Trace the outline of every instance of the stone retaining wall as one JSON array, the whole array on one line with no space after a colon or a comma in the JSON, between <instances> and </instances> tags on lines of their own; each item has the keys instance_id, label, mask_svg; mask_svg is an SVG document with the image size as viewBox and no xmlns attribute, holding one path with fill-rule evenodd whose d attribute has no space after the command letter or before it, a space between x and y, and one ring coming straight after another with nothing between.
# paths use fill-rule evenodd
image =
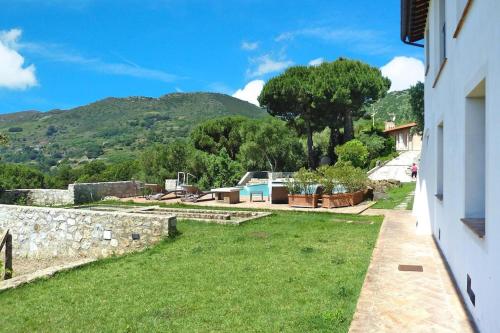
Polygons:
<instances>
[{"instance_id":1,"label":"stone retaining wall","mask_svg":"<svg viewBox=\"0 0 500 333\"><path fill-rule=\"evenodd\" d=\"M74 192L74 203L79 204L98 201L101 200L107 196L112 196L120 198L132 197L140 195L141 189L143 187L143 183L136 181L122 181L118 182L111 182L89 183L82 183L70 184L67 189Z\"/></svg>"},{"instance_id":2,"label":"stone retaining wall","mask_svg":"<svg viewBox=\"0 0 500 333\"><path fill-rule=\"evenodd\" d=\"M176 224L176 217L172 215L145 215L120 212L106 212L86 210L5 205L0 205L0 230L10 229L13 239L13 257L41 258L62 257L104 257L114 254L121 254L144 248L175 232Z\"/></svg>"},{"instance_id":3,"label":"stone retaining wall","mask_svg":"<svg viewBox=\"0 0 500 333\"><path fill-rule=\"evenodd\" d=\"M24 189L8 190L0 193L0 204L25 204L43 206L53 206L79 204L93 202L101 200L107 196L111 196L120 198L131 197L141 195L141 190L144 186L143 182L133 181L122 181L118 182L82 183L70 184L67 190L53 189Z\"/></svg>"},{"instance_id":4,"label":"stone retaining wall","mask_svg":"<svg viewBox=\"0 0 500 333\"><path fill-rule=\"evenodd\" d=\"M0 204L12 204L18 203L42 206L69 205L74 203L74 194L72 190L48 189L17 189L15 190L9 190L5 191L0 194Z\"/></svg>"}]
</instances>

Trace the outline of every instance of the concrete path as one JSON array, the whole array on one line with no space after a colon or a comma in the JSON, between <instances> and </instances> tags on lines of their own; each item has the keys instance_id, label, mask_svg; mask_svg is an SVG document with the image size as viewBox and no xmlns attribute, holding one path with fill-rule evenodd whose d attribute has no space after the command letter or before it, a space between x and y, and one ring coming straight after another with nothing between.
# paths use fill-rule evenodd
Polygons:
<instances>
[{"instance_id":1,"label":"concrete path","mask_svg":"<svg viewBox=\"0 0 500 333\"><path fill-rule=\"evenodd\" d=\"M397 211L369 209L363 214L370 215L386 215L364 283L353 320L350 329L350 333L389 332L413 332L417 333L434 332L466 333L474 331L432 238L428 235L417 235L415 231L415 221L410 211ZM398 271L398 264L413 265L422 265L424 272Z\"/></svg>"},{"instance_id":2,"label":"concrete path","mask_svg":"<svg viewBox=\"0 0 500 333\"><path fill-rule=\"evenodd\" d=\"M409 167L414 163L418 164L418 160L420 155L420 151L408 151L402 153L397 157L386 164L369 175L369 178L373 180L387 180L391 179L398 180L402 182L412 182L411 173L409 173Z\"/></svg>"}]
</instances>

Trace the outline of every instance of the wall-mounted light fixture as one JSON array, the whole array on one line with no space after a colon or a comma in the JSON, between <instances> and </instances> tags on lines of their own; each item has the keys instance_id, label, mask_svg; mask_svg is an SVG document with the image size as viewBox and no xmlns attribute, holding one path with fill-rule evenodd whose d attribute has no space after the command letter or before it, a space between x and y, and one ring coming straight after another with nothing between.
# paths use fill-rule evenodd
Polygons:
<instances>
[{"instance_id":1,"label":"wall-mounted light fixture","mask_svg":"<svg viewBox=\"0 0 500 333\"><path fill-rule=\"evenodd\" d=\"M138 233L132 233L132 240L139 240L140 238L140 234Z\"/></svg>"},{"instance_id":2,"label":"wall-mounted light fixture","mask_svg":"<svg viewBox=\"0 0 500 333\"><path fill-rule=\"evenodd\" d=\"M111 230L104 230L103 235L103 239L106 240L111 240L112 238L112 234Z\"/></svg>"}]
</instances>

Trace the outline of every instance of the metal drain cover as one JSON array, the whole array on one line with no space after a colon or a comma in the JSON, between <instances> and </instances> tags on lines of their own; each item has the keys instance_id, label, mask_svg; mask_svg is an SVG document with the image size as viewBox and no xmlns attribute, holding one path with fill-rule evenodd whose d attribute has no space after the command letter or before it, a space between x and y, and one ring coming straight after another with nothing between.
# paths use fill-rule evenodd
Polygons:
<instances>
[{"instance_id":1,"label":"metal drain cover","mask_svg":"<svg viewBox=\"0 0 500 333\"><path fill-rule=\"evenodd\" d=\"M401 264L399 265L398 266L398 270L401 271L419 272L423 272L423 266L421 265L405 265Z\"/></svg>"}]
</instances>

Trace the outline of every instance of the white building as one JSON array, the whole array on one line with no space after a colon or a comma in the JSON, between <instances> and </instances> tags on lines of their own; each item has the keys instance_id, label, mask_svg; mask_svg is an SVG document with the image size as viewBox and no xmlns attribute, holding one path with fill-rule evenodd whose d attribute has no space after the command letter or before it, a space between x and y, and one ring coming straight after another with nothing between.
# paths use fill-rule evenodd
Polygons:
<instances>
[{"instance_id":1,"label":"white building","mask_svg":"<svg viewBox=\"0 0 500 333\"><path fill-rule=\"evenodd\" d=\"M414 209L420 231L427 230L431 232L448 263L466 305L480 332L500 332L500 210L500 197L497 192L500 187L500 124L500 0L402 0L402 40L411 44L425 44L426 71L425 94L425 128L423 138L420 170Z\"/></svg>"},{"instance_id":2,"label":"white building","mask_svg":"<svg viewBox=\"0 0 500 333\"><path fill-rule=\"evenodd\" d=\"M400 152L403 151L414 151L412 150L421 151L421 136L416 132L411 130L417 126L414 122L397 126L392 122L385 122L385 128L384 133L393 136L396 146L396 151Z\"/></svg>"}]
</instances>

